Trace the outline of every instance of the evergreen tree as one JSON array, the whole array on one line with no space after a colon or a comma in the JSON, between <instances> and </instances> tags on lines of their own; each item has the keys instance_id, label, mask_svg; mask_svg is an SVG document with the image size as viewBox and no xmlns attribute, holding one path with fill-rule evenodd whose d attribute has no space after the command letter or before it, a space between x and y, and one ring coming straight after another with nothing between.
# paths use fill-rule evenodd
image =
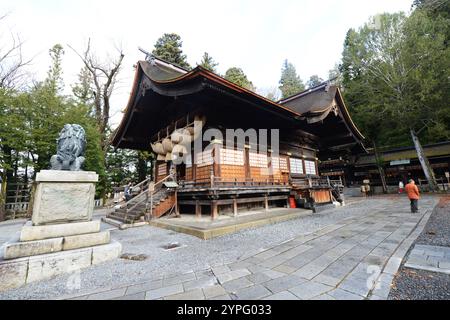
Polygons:
<instances>
[{"instance_id":1,"label":"evergreen tree","mask_svg":"<svg viewBox=\"0 0 450 320\"><path fill-rule=\"evenodd\" d=\"M72 90L73 94L77 99L79 103L87 105L92 105L94 97L93 94L94 91L92 86L93 80L91 72L90 72L85 65L80 71L78 78L79 82L72 86Z\"/></svg>"},{"instance_id":2,"label":"evergreen tree","mask_svg":"<svg viewBox=\"0 0 450 320\"><path fill-rule=\"evenodd\" d=\"M290 96L298 93L304 90L305 87L301 79L297 74L294 65L286 59L283 64L281 76L279 83L280 84L279 88L282 93L282 99L286 98Z\"/></svg>"},{"instance_id":3,"label":"evergreen tree","mask_svg":"<svg viewBox=\"0 0 450 320\"><path fill-rule=\"evenodd\" d=\"M408 17L402 13L384 14L378 17L379 25L376 29L372 20L357 31L350 29L345 39L341 70L343 76L344 94L356 122L362 128L365 135L379 145L402 146L411 144L410 129L419 130L423 128L421 139L423 144L450 139L450 117L448 112L449 88L448 76L450 68L450 49L446 43L449 20L443 17L431 17L421 10L416 10Z\"/></svg>"},{"instance_id":4,"label":"evergreen tree","mask_svg":"<svg viewBox=\"0 0 450 320\"><path fill-rule=\"evenodd\" d=\"M247 77L241 68L233 67L227 70L224 77L225 79L251 91L255 91L256 89L252 83L253 82L249 81Z\"/></svg>"},{"instance_id":5,"label":"evergreen tree","mask_svg":"<svg viewBox=\"0 0 450 320\"><path fill-rule=\"evenodd\" d=\"M307 81L306 85L309 89L310 88L314 87L324 82L324 80L317 75L312 75L308 81Z\"/></svg>"},{"instance_id":6,"label":"evergreen tree","mask_svg":"<svg viewBox=\"0 0 450 320\"><path fill-rule=\"evenodd\" d=\"M161 37L159 38L155 44L152 54L162 59L179 66L187 69L191 69L191 67L187 61L187 57L186 56L181 49L182 45L181 37L177 34L173 33L166 33Z\"/></svg>"},{"instance_id":7,"label":"evergreen tree","mask_svg":"<svg viewBox=\"0 0 450 320\"><path fill-rule=\"evenodd\" d=\"M57 95L64 87L62 75L63 74L62 67L62 59L65 52L61 44L56 44L49 50L49 54L51 58L52 62L47 74L47 77L45 81L45 85L48 90L50 94Z\"/></svg>"},{"instance_id":8,"label":"evergreen tree","mask_svg":"<svg viewBox=\"0 0 450 320\"><path fill-rule=\"evenodd\" d=\"M216 73L216 68L218 64L214 60L207 52L205 52L202 57L202 59L199 65L208 70L212 72Z\"/></svg>"}]
</instances>

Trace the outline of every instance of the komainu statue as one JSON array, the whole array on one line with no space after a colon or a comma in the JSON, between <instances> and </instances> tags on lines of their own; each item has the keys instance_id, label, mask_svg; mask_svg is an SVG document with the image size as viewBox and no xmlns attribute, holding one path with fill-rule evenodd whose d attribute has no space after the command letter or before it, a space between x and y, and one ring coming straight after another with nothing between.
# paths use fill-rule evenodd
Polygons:
<instances>
[{"instance_id":1,"label":"komainu statue","mask_svg":"<svg viewBox=\"0 0 450 320\"><path fill-rule=\"evenodd\" d=\"M50 160L51 166L51 170L61 170L80 171L85 160L84 155L86 143L85 130L79 124L65 124L57 140L57 154L52 156Z\"/></svg>"}]
</instances>

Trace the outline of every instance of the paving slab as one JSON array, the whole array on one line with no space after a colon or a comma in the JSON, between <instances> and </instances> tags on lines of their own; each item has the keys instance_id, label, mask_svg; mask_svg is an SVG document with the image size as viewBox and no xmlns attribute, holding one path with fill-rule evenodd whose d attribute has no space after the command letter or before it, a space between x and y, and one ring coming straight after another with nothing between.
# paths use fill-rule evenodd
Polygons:
<instances>
[{"instance_id":1,"label":"paving slab","mask_svg":"<svg viewBox=\"0 0 450 320\"><path fill-rule=\"evenodd\" d=\"M284 291L274 294L270 295L264 298L263 300L299 300L299 298L290 292L288 291Z\"/></svg>"},{"instance_id":2,"label":"paving slab","mask_svg":"<svg viewBox=\"0 0 450 320\"><path fill-rule=\"evenodd\" d=\"M249 287L243 288L236 291L235 294L239 300L258 300L272 294L272 292L268 290L268 289L261 285L255 285Z\"/></svg>"},{"instance_id":3,"label":"paving slab","mask_svg":"<svg viewBox=\"0 0 450 320\"><path fill-rule=\"evenodd\" d=\"M227 293L225 289L220 285L216 285L212 286L206 287L202 289L204 294L205 298L208 299L220 296L226 295Z\"/></svg>"},{"instance_id":4,"label":"paving slab","mask_svg":"<svg viewBox=\"0 0 450 320\"><path fill-rule=\"evenodd\" d=\"M168 296L184 292L183 285L179 284L174 285L170 286L147 291L145 295L145 300L153 300L167 296Z\"/></svg>"},{"instance_id":5,"label":"paving slab","mask_svg":"<svg viewBox=\"0 0 450 320\"><path fill-rule=\"evenodd\" d=\"M157 289L163 287L163 280L153 280L155 281L151 281L133 285L128 286L127 288L126 295L130 295L151 290Z\"/></svg>"},{"instance_id":6,"label":"paving slab","mask_svg":"<svg viewBox=\"0 0 450 320\"><path fill-rule=\"evenodd\" d=\"M196 289L192 290L177 294L164 297L164 300L204 300L205 298L202 289Z\"/></svg>"},{"instance_id":7,"label":"paving slab","mask_svg":"<svg viewBox=\"0 0 450 320\"><path fill-rule=\"evenodd\" d=\"M306 282L307 280L293 274L291 275L287 275L282 277L276 278L267 282L263 283L264 286L269 289L272 293L276 293L287 290L294 287Z\"/></svg>"},{"instance_id":8,"label":"paving slab","mask_svg":"<svg viewBox=\"0 0 450 320\"><path fill-rule=\"evenodd\" d=\"M289 291L298 297L303 300L306 300L311 299L327 292L333 289L333 287L312 281L307 281L299 285L289 289Z\"/></svg>"}]
</instances>

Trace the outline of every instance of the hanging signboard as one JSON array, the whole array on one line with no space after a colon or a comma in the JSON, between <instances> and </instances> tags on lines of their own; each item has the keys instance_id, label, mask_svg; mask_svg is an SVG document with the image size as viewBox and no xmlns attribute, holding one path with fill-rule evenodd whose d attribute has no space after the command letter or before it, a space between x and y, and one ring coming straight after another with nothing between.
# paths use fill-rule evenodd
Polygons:
<instances>
[{"instance_id":1,"label":"hanging signboard","mask_svg":"<svg viewBox=\"0 0 450 320\"><path fill-rule=\"evenodd\" d=\"M403 159L399 160L396 160L390 161L390 164L391 166L398 165L410 164L410 159Z\"/></svg>"}]
</instances>

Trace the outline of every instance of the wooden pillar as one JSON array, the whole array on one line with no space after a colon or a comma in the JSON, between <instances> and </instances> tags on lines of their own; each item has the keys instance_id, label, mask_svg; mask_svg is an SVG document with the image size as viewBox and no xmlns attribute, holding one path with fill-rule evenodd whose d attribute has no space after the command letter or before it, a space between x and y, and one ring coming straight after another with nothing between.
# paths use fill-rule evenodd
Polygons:
<instances>
[{"instance_id":1,"label":"wooden pillar","mask_svg":"<svg viewBox=\"0 0 450 320\"><path fill-rule=\"evenodd\" d=\"M291 153L287 153L287 158L286 156L287 161L288 173L288 181L291 182L291 174L290 159Z\"/></svg>"},{"instance_id":2,"label":"wooden pillar","mask_svg":"<svg viewBox=\"0 0 450 320\"><path fill-rule=\"evenodd\" d=\"M197 218L201 218L201 205L199 204L199 200L196 200L195 209L195 214Z\"/></svg>"},{"instance_id":3,"label":"wooden pillar","mask_svg":"<svg viewBox=\"0 0 450 320\"><path fill-rule=\"evenodd\" d=\"M233 200L233 213L235 217L238 215L238 211L237 200L235 197Z\"/></svg>"},{"instance_id":4,"label":"wooden pillar","mask_svg":"<svg viewBox=\"0 0 450 320\"><path fill-rule=\"evenodd\" d=\"M244 148L244 161L245 173L245 177L246 179L250 179L251 176L250 171L249 154L249 150L250 146L249 145L245 145Z\"/></svg>"},{"instance_id":5,"label":"wooden pillar","mask_svg":"<svg viewBox=\"0 0 450 320\"><path fill-rule=\"evenodd\" d=\"M216 140L214 140L213 143L214 143L213 156L214 161L213 165L214 175L216 177L221 177L221 169L220 156L220 151L222 144L223 143Z\"/></svg>"},{"instance_id":6,"label":"wooden pillar","mask_svg":"<svg viewBox=\"0 0 450 320\"><path fill-rule=\"evenodd\" d=\"M197 159L195 154L194 153L194 149L191 149L191 153L192 169L192 181L194 181L194 183L197 179Z\"/></svg>"},{"instance_id":7,"label":"wooden pillar","mask_svg":"<svg viewBox=\"0 0 450 320\"><path fill-rule=\"evenodd\" d=\"M217 200L213 200L211 203L211 219L214 220L218 217L218 207Z\"/></svg>"},{"instance_id":8,"label":"wooden pillar","mask_svg":"<svg viewBox=\"0 0 450 320\"><path fill-rule=\"evenodd\" d=\"M177 190L175 190L175 195L174 193L175 200L174 198L175 204L175 213L177 217L180 217L179 205L177 199Z\"/></svg>"},{"instance_id":9,"label":"wooden pillar","mask_svg":"<svg viewBox=\"0 0 450 320\"><path fill-rule=\"evenodd\" d=\"M318 158L315 158L315 162L316 174L317 175L319 176L320 174L319 173L318 162Z\"/></svg>"},{"instance_id":10,"label":"wooden pillar","mask_svg":"<svg viewBox=\"0 0 450 320\"><path fill-rule=\"evenodd\" d=\"M273 150L269 149L267 154L268 156L268 168L269 180L272 182L274 182L274 172L272 158L272 151Z\"/></svg>"},{"instance_id":11,"label":"wooden pillar","mask_svg":"<svg viewBox=\"0 0 450 320\"><path fill-rule=\"evenodd\" d=\"M268 197L269 196L265 195L264 204L265 202L265 210L268 211L269 209L269 204Z\"/></svg>"}]
</instances>

